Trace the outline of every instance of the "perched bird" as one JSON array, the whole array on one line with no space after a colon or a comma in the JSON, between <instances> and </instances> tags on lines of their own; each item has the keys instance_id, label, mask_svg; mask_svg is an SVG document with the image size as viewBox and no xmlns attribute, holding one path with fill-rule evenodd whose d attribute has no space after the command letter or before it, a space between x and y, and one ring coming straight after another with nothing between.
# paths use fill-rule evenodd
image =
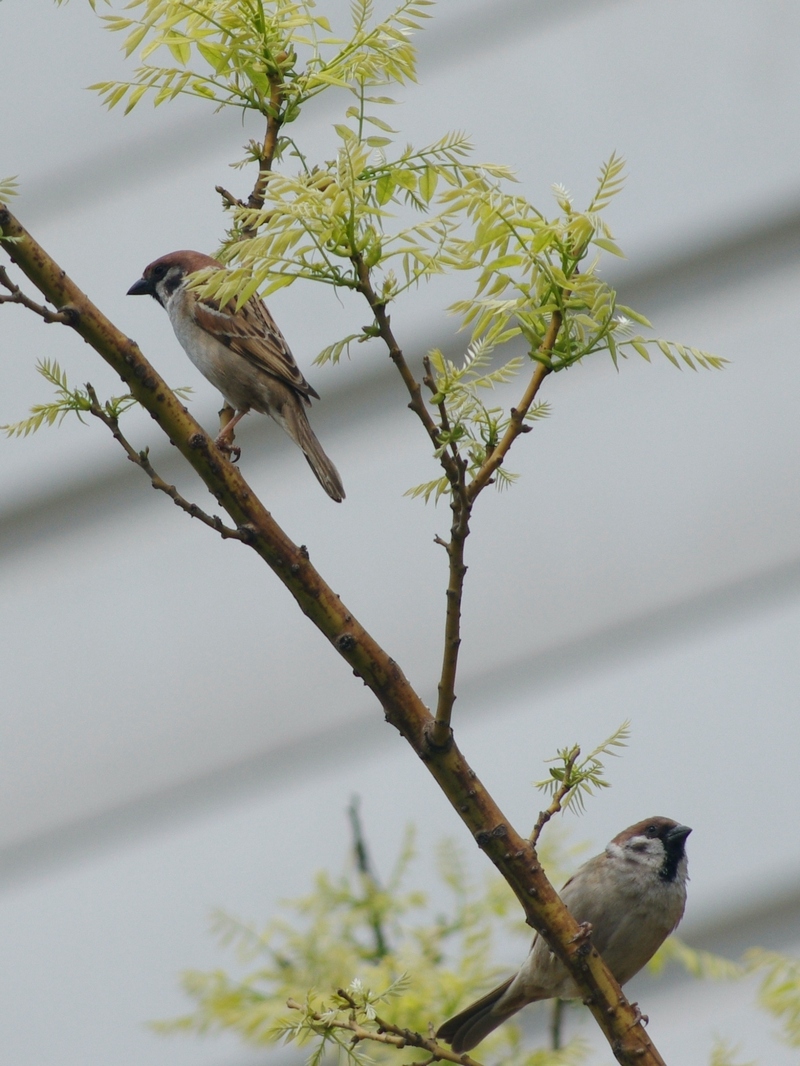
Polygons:
<instances>
[{"instance_id":1,"label":"perched bird","mask_svg":"<svg viewBox=\"0 0 800 1066\"><path fill-rule=\"evenodd\" d=\"M621 986L631 979L649 960L682 918L686 901L687 863L684 843L692 829L663 817L654 817L635 824L618 834L601 854L590 859L568 880L560 894L576 921L591 924L591 940ZM528 1003L551 998L576 998L581 995L561 962L553 955L544 939L536 934L529 955L517 974L438 1028L437 1037L449 1043L456 1054L471 1050L496 1028Z\"/></svg>"},{"instance_id":2,"label":"perched bird","mask_svg":"<svg viewBox=\"0 0 800 1066\"><path fill-rule=\"evenodd\" d=\"M222 308L216 300L200 299L187 285L189 275L205 268L223 269L223 264L202 253L182 249L168 254L147 265L141 278L128 290L128 295L152 295L168 312L177 339L197 368L222 394L236 413L216 438L216 444L231 454L234 429L242 417L251 409L271 416L301 449L318 480L331 498L339 503L346 497L339 473L323 450L309 424L305 410L310 404L310 397L320 398L302 375L282 334L264 303L255 295L236 311L233 299Z\"/></svg>"}]
</instances>

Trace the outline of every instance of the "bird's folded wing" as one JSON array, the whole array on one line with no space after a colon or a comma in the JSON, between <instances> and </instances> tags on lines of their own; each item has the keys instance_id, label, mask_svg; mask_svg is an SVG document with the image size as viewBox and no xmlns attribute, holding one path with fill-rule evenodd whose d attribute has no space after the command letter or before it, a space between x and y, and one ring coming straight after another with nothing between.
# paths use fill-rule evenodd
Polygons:
<instances>
[{"instance_id":1,"label":"bird's folded wing","mask_svg":"<svg viewBox=\"0 0 800 1066\"><path fill-rule=\"evenodd\" d=\"M198 325L258 369L285 383L306 399L311 396L318 398L316 391L308 384L296 363L285 339L263 303L257 298L252 298L237 311L232 301L223 309L210 300L197 301L195 315Z\"/></svg>"}]
</instances>

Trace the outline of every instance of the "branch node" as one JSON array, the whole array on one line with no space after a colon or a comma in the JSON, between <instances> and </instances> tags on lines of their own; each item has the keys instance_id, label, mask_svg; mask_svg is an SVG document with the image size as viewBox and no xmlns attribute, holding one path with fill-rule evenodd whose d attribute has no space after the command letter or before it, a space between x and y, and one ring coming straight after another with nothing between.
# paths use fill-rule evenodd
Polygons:
<instances>
[{"instance_id":1,"label":"branch node","mask_svg":"<svg viewBox=\"0 0 800 1066\"><path fill-rule=\"evenodd\" d=\"M490 842L497 839L508 837L508 831L507 827L504 823L500 823L490 831L482 830L475 834L475 838L476 842L480 848L485 849Z\"/></svg>"},{"instance_id":2,"label":"branch node","mask_svg":"<svg viewBox=\"0 0 800 1066\"><path fill-rule=\"evenodd\" d=\"M240 199L236 197L227 190L222 185L216 185L215 190L222 198L225 205L232 208L239 207L246 207L245 203Z\"/></svg>"},{"instance_id":3,"label":"branch node","mask_svg":"<svg viewBox=\"0 0 800 1066\"><path fill-rule=\"evenodd\" d=\"M453 733L450 725L435 721L424 724L423 734L427 752L421 757L444 753L453 746Z\"/></svg>"},{"instance_id":4,"label":"branch node","mask_svg":"<svg viewBox=\"0 0 800 1066\"><path fill-rule=\"evenodd\" d=\"M336 646L340 651L344 652L352 650L356 644L356 639L351 633L342 633L336 640Z\"/></svg>"}]
</instances>

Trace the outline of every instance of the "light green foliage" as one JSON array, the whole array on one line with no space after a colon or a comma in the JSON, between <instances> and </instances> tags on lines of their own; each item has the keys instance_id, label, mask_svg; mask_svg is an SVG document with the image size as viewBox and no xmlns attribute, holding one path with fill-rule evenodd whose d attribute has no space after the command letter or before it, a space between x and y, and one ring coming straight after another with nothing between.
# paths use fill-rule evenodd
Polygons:
<instances>
[{"instance_id":1,"label":"light green foliage","mask_svg":"<svg viewBox=\"0 0 800 1066\"><path fill-rule=\"evenodd\" d=\"M192 1014L156 1026L162 1032L234 1030L248 1043L260 1045L290 1040L308 1046L309 1062L320 1062L330 1050L357 1062L397 1060L397 1049L372 1041L352 1045L353 1032L332 1026L353 1016L362 1027L377 1033L377 1018L427 1036L430 1024L436 1025L505 975L492 966L492 946L498 935L519 934L521 955L527 948L531 934L521 921L519 908L506 883L495 877L481 887L471 882L459 850L449 843L440 847L439 870L450 901L442 913L433 912L424 894L406 889L413 851L410 835L385 887L353 868L337 879L320 872L310 896L285 904L285 916L258 930L219 913L215 918L215 930L225 943L237 947L241 961L254 966L236 978L222 971L185 974L184 987L197 1005ZM518 1066L565 1066L583 1061L583 1044L573 1040L563 1052L522 1050L518 1028L509 1023L485 1043L487 1053L502 1052L503 1061ZM344 989L357 1005L355 1009L337 992ZM290 998L300 1009L286 1008Z\"/></svg>"},{"instance_id":2,"label":"light green foliage","mask_svg":"<svg viewBox=\"0 0 800 1066\"><path fill-rule=\"evenodd\" d=\"M37 362L37 371L56 388L56 398L51 402L32 406L30 417L13 424L0 426L7 436L26 436L38 430L44 423L51 426L57 422L61 423L68 413L74 412L82 422L81 414L91 411L92 401L87 391L80 389L71 389L68 384L66 374L55 360L43 360ZM132 396L127 395L119 397L112 397L105 405L106 412L114 418L136 403Z\"/></svg>"},{"instance_id":3,"label":"light green foliage","mask_svg":"<svg viewBox=\"0 0 800 1066\"><path fill-rule=\"evenodd\" d=\"M755 1062L743 1063L738 1058L738 1048L723 1041L718 1041L714 1047L709 1061L711 1066L756 1066Z\"/></svg>"},{"instance_id":4,"label":"light green foliage","mask_svg":"<svg viewBox=\"0 0 800 1066\"><path fill-rule=\"evenodd\" d=\"M559 795L559 809L564 810L571 808L582 811L585 805L585 800L597 790L610 787L610 783L605 777L605 770L600 756L620 754L613 749L624 747L631 734L630 722L626 720L611 735L579 762L580 747L576 745L559 750L557 757L548 761L557 764L550 768L548 779L534 783L537 788L553 796Z\"/></svg>"},{"instance_id":5,"label":"light green foliage","mask_svg":"<svg viewBox=\"0 0 800 1066\"><path fill-rule=\"evenodd\" d=\"M526 340L530 356L555 371L571 366L593 352L608 350L614 361L635 351L648 360L648 345L658 347L676 366L675 351L691 366L720 367L723 359L669 342L635 336L629 338L631 320L649 328L651 324L639 313L617 304L615 292L596 274L600 256L595 249L622 255L602 214L622 186L624 161L614 153L600 171L595 194L584 212L575 211L571 197L560 185L553 188L561 215L548 219L521 196L505 191L499 182L487 197L482 189L467 185L446 195L449 201L458 201L475 226L471 238L458 245L462 266L478 270L476 296L453 305L473 334L499 343L520 332ZM560 314L563 324L552 350L540 350L554 313Z\"/></svg>"},{"instance_id":6,"label":"light green foliage","mask_svg":"<svg viewBox=\"0 0 800 1066\"><path fill-rule=\"evenodd\" d=\"M688 973L697 978L721 981L738 979L746 974L746 968L741 964L712 953L692 948L674 935L667 939L648 964L648 970L654 974L661 974L668 964L674 963L680 966Z\"/></svg>"},{"instance_id":7,"label":"light green foliage","mask_svg":"<svg viewBox=\"0 0 800 1066\"><path fill-rule=\"evenodd\" d=\"M6 201L16 195L19 186L15 177L7 177L5 178L0 178L0 202Z\"/></svg>"},{"instance_id":8,"label":"light green foliage","mask_svg":"<svg viewBox=\"0 0 800 1066\"><path fill-rule=\"evenodd\" d=\"M56 388L56 397L52 402L33 405L30 410L30 417L9 425L1 425L0 429L9 437L16 436L27 436L41 428L45 424L50 426L62 422L66 415L72 412L83 422L81 415L92 411L93 401L86 389L73 389L69 387L66 374L55 360L43 360L37 362L37 371ZM117 419L127 410L138 403L132 395L126 394L118 397L112 397L103 404L104 413L112 418ZM172 390L184 400L192 390L189 386Z\"/></svg>"},{"instance_id":9,"label":"light green foliage","mask_svg":"<svg viewBox=\"0 0 800 1066\"><path fill-rule=\"evenodd\" d=\"M136 69L133 82L104 82L93 85L110 108L126 98L128 112L151 90L156 105L182 94L258 111L267 117L273 110L271 78L283 77L283 122L293 122L304 102L330 87L389 80L401 83L415 78L415 54L407 36L421 25L433 0L405 0L387 20L371 25L372 0L356 0L351 4L352 28L349 37L334 36L327 18L316 14L314 0L191 0L133 0L125 6L130 16L103 15L109 30L125 32L124 52L129 56L139 48L141 59L168 53L174 63L168 66L143 65ZM306 62L301 70L296 67L300 53Z\"/></svg>"},{"instance_id":10,"label":"light green foliage","mask_svg":"<svg viewBox=\"0 0 800 1066\"><path fill-rule=\"evenodd\" d=\"M448 359L436 348L429 355L436 391L430 403L446 404L447 424L440 434L437 455L446 448L454 446L466 452L468 472L475 474L509 426L510 417L501 406L488 407L480 395L511 379L522 369L523 357L517 356L492 369L491 356L493 345L484 339L478 339L470 346L460 366ZM448 478L442 477L409 489L405 495L437 499L449 489ZM546 401L540 401L529 407L524 420L530 422L547 417L551 408ZM516 480L517 476L500 466L495 474L497 486L500 490Z\"/></svg>"},{"instance_id":11,"label":"light green foliage","mask_svg":"<svg viewBox=\"0 0 800 1066\"><path fill-rule=\"evenodd\" d=\"M746 954L745 961L752 970L764 973L759 993L759 1004L781 1022L783 1041L792 1047L800 1047L800 959L775 952L769 952L759 949L753 949Z\"/></svg>"},{"instance_id":12,"label":"light green foliage","mask_svg":"<svg viewBox=\"0 0 800 1066\"><path fill-rule=\"evenodd\" d=\"M513 172L506 166L475 162L467 136L449 132L427 147L399 146L385 112L395 102L385 88L416 80L416 57L411 37L429 15L430 0L404 0L387 18L376 20L370 0L352 0L349 28L335 31L311 0L131 0L123 15L103 15L109 29L125 33L126 55L139 51L142 62L131 82L104 82L95 86L110 107L125 100L128 111L151 91L156 105L183 93L261 113L271 128L263 144L251 142L246 161L259 165L258 195L247 203L228 203L232 223L220 257L231 269L204 275L197 285L204 294L241 303L258 291L264 296L301 278L366 295L375 316L371 325L325 347L317 361L338 361L352 344L380 334L379 311L421 282L445 271L466 271L473 294L452 306L472 337L461 367L431 352L436 379L431 403L439 410L439 448L459 457L473 475L510 425L510 411L485 406L478 393L536 363L557 372L596 352L608 351L615 364L634 352L646 359L656 350L676 365L719 368L724 360L696 349L634 332L633 324L650 328L644 316L617 304L615 292L597 275L601 254L622 255L603 213L623 185L623 160L614 153L600 171L596 191L584 211L577 210L565 188L555 187L557 212L549 218L513 188ZM349 91L351 102L335 128L340 143L334 159L316 160L288 133L307 100L330 88ZM453 489L448 480L438 479L413 488L410 494L430 499ZM502 464L491 479L501 489L515 478ZM499 349L516 338L517 350L503 361ZM560 324L556 337L545 341L554 320ZM537 405L527 417L540 418L547 410ZM169 59L169 66L145 63L155 57ZM295 168L278 165L288 157L298 160ZM494 351L492 369L483 361Z\"/></svg>"}]
</instances>

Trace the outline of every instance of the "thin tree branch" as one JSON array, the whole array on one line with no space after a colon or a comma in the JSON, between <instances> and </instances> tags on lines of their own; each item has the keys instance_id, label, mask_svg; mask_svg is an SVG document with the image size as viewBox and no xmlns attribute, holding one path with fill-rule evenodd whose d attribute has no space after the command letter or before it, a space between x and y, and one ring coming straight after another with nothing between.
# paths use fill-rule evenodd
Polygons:
<instances>
[{"instance_id":1,"label":"thin tree branch","mask_svg":"<svg viewBox=\"0 0 800 1066\"><path fill-rule=\"evenodd\" d=\"M400 1028L377 1017L375 1021L379 1027L378 1031L365 1028L358 1023L352 1015L346 1020L331 1020L316 1011L307 1015L327 1029L343 1029L354 1033L353 1041L370 1040L401 1049L411 1046L426 1050L431 1056L431 1061L447 1061L466 1066L482 1066L467 1054L457 1054L431 1037L425 1037L413 1031ZM286 1005L291 1009L306 1012L306 1007L290 997ZM339 990L338 995L355 1006L352 1000L343 990Z\"/></svg>"},{"instance_id":2,"label":"thin tree branch","mask_svg":"<svg viewBox=\"0 0 800 1066\"><path fill-rule=\"evenodd\" d=\"M283 95L282 91L283 81L280 65L288 59L287 53L281 52L274 58L274 70L269 74L270 90L270 102L267 115L267 127L264 141L261 147L259 158L259 171L254 187L247 200L247 208L259 212L264 204L267 185L278 143L279 132L283 122ZM248 240L256 235L257 227L247 223L241 230L241 239ZM223 198L234 199L221 188L217 187Z\"/></svg>"},{"instance_id":3,"label":"thin tree branch","mask_svg":"<svg viewBox=\"0 0 800 1066\"><path fill-rule=\"evenodd\" d=\"M562 1047L562 1035L565 1004L564 1000L558 998L553 1001L551 1010L550 1027L549 1025L552 1050L560 1050Z\"/></svg>"},{"instance_id":4,"label":"thin tree branch","mask_svg":"<svg viewBox=\"0 0 800 1066\"><path fill-rule=\"evenodd\" d=\"M552 801L546 810L540 812L530 837L531 843L535 848L545 824L550 821L553 816L561 811L564 798L571 791L574 786L571 776L573 768L580 754L580 747L576 745L569 754L565 763L562 783L555 792Z\"/></svg>"},{"instance_id":5,"label":"thin tree branch","mask_svg":"<svg viewBox=\"0 0 800 1066\"><path fill-rule=\"evenodd\" d=\"M367 301L374 315L376 327L389 352L389 356L398 370L411 398L408 407L419 417L436 451L440 448L439 440L440 428L436 424L423 400L421 388L414 376L392 331L390 317L386 311L386 305L378 296L373 287L369 270L360 253L355 253L351 258L357 277L357 287ZM458 471L455 462L450 454L445 451L440 454L440 462L451 485L456 485L458 480Z\"/></svg>"},{"instance_id":6,"label":"thin tree branch","mask_svg":"<svg viewBox=\"0 0 800 1066\"><path fill-rule=\"evenodd\" d=\"M374 905L374 894L380 891L380 885L372 866L361 822L359 810L359 797L353 796L348 811L353 837L353 848L357 866L367 893L365 901L369 915L369 920L375 939L375 949L372 957L377 960L385 957L390 952L379 909Z\"/></svg>"},{"instance_id":7,"label":"thin tree branch","mask_svg":"<svg viewBox=\"0 0 800 1066\"><path fill-rule=\"evenodd\" d=\"M471 507L465 484L465 465L459 456L441 448L439 437L448 424L446 409L441 405L442 426L437 426L423 399L421 390L394 336L385 306L373 289L369 270L359 253L351 258L357 273L359 291L365 296L372 310L378 330L405 384L411 398L409 408L417 414L438 454L441 465L450 484L452 517L450 541L444 543L449 559L449 574L442 669L438 689L437 711L430 739L433 746L443 749L450 741L452 736L450 723L455 697L455 685L460 644L460 621L464 579L467 569L464 560L465 543L468 536ZM426 367L428 388L434 389L429 362Z\"/></svg>"},{"instance_id":8,"label":"thin tree branch","mask_svg":"<svg viewBox=\"0 0 800 1066\"><path fill-rule=\"evenodd\" d=\"M540 361L536 366L520 403L511 410L511 420L503 437L485 461L468 486L467 491L469 499L473 501L492 479L493 474L502 463L515 440L526 428L524 419L542 383L552 369ZM561 328L563 320L561 312L557 310L553 312L549 326L538 352L546 357L552 351Z\"/></svg>"},{"instance_id":9,"label":"thin tree branch","mask_svg":"<svg viewBox=\"0 0 800 1066\"><path fill-rule=\"evenodd\" d=\"M449 573L442 666L438 688L438 700L434 727L431 740L434 745L440 747L448 744L451 736L451 714L456 699L455 688L459 652L461 643L460 626L464 581L467 570L465 562L465 544L470 531L471 505L466 492L466 465L453 442L451 446L452 461L458 474L455 483L451 480L451 508L452 514L450 542L437 539L445 548L448 554ZM430 358L426 355L423 361L425 369L424 383L434 395L437 391ZM451 428L445 401L438 403L442 431L446 433Z\"/></svg>"},{"instance_id":10,"label":"thin tree branch","mask_svg":"<svg viewBox=\"0 0 800 1066\"><path fill-rule=\"evenodd\" d=\"M216 185L215 190L221 197L225 206L231 208L241 208L247 206L245 202L236 197L224 187L220 185Z\"/></svg>"},{"instance_id":11,"label":"thin tree branch","mask_svg":"<svg viewBox=\"0 0 800 1066\"><path fill-rule=\"evenodd\" d=\"M490 858L519 899L530 925L537 929L578 985L585 1001L622 1066L665 1066L641 1023L638 1011L629 1003L586 934L565 907L540 867L535 848L512 827L453 741L442 749L430 745L433 718L396 663L368 633L310 563L307 552L293 543L273 519L234 465L230 463L143 356L137 345L116 328L96 307L5 207L0 203L0 237L14 237L14 242L0 242L0 246L50 302L60 309L69 304L75 310L72 326L126 382L131 393L150 413L234 521L245 542L269 565L308 617L379 700L386 717L420 757L485 854Z\"/></svg>"},{"instance_id":12,"label":"thin tree branch","mask_svg":"<svg viewBox=\"0 0 800 1066\"><path fill-rule=\"evenodd\" d=\"M445 547L448 555L449 573L442 666L438 688L438 701L431 743L438 747L446 745L451 737L451 714L456 698L455 687L461 638L460 628L464 581L467 570L465 562L465 544L470 531L471 506L467 500L462 477L457 491L452 492L450 505L452 513L451 536Z\"/></svg>"},{"instance_id":13,"label":"thin tree branch","mask_svg":"<svg viewBox=\"0 0 800 1066\"><path fill-rule=\"evenodd\" d=\"M142 469L150 478L152 487L168 495L174 503L192 517L197 519L211 528L224 539L246 540L246 535L239 530L226 526L218 516L210 516L197 505L188 501L177 491L176 487L163 480L150 463L147 450L137 451L120 431L118 419L107 412L101 404L93 387L87 382L85 387L91 402L89 413L104 423L111 431L114 437L124 449L129 460Z\"/></svg>"},{"instance_id":14,"label":"thin tree branch","mask_svg":"<svg viewBox=\"0 0 800 1066\"><path fill-rule=\"evenodd\" d=\"M55 312L42 305L35 302L25 295L17 285L12 281L4 267L0 266L0 284L8 290L11 295L0 295L0 304L7 303L15 303L20 304L41 317L48 324L54 323L71 324L70 310L63 310Z\"/></svg>"}]
</instances>

